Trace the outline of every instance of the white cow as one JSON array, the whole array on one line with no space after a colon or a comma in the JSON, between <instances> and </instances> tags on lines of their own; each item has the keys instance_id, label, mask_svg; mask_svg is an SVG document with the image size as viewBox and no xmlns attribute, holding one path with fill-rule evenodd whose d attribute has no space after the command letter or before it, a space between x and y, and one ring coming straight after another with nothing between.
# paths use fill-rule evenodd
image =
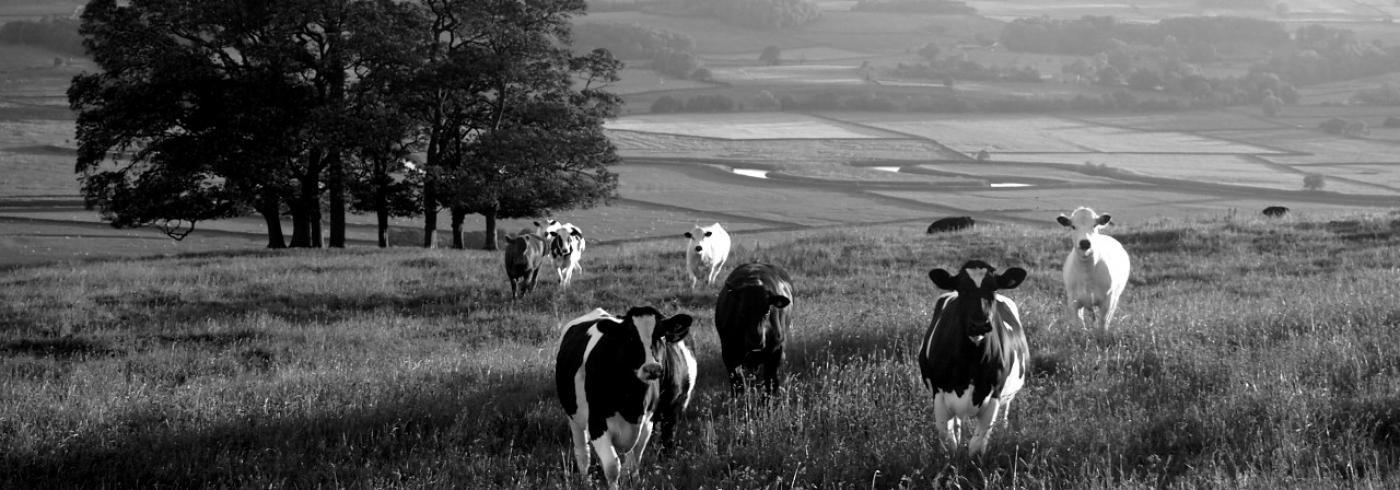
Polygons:
<instances>
[{"instance_id":1,"label":"white cow","mask_svg":"<svg viewBox=\"0 0 1400 490\"><path fill-rule=\"evenodd\" d=\"M708 284L713 285L719 274L727 258L731 245L731 240L728 234L718 222L708 226L695 225L691 231L684 234L688 241L686 252L686 267L692 281L691 288L695 290L700 274L705 275ZM701 269L698 275L696 269Z\"/></svg>"},{"instance_id":2,"label":"white cow","mask_svg":"<svg viewBox=\"0 0 1400 490\"><path fill-rule=\"evenodd\" d=\"M551 219L543 222L536 221L537 234L546 242L546 252L551 258L556 269L561 287L567 287L570 283L574 272L581 272L580 262L582 253L586 248L586 240L580 228L570 223L560 223L555 220Z\"/></svg>"},{"instance_id":3,"label":"white cow","mask_svg":"<svg viewBox=\"0 0 1400 490\"><path fill-rule=\"evenodd\" d=\"M1126 286L1130 272L1130 256L1116 239L1099 233L1099 229L1110 222L1110 214L1098 215L1091 208L1079 207L1068 217L1061 215L1056 219L1060 224L1072 230L1074 246L1067 255L1063 268L1063 278L1070 309L1079 320L1082 327L1087 327L1084 317L1085 310L1097 318L1097 323L1101 330L1107 330L1116 311L1120 297Z\"/></svg>"}]
</instances>

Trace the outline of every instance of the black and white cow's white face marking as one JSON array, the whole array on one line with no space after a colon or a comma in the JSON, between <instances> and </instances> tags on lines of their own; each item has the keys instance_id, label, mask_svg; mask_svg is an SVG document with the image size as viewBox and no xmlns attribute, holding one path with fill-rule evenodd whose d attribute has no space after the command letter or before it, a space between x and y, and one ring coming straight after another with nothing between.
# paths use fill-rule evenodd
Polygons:
<instances>
[{"instance_id":1,"label":"black and white cow's white face marking","mask_svg":"<svg viewBox=\"0 0 1400 490\"><path fill-rule=\"evenodd\" d=\"M1082 258L1091 252L1092 242L1091 237L1098 235L1099 229L1111 222L1111 216L1107 214L1101 215L1096 214L1091 208L1079 207L1068 217L1062 215L1057 218L1057 222L1070 230L1074 245Z\"/></svg>"},{"instance_id":2,"label":"black and white cow's white face marking","mask_svg":"<svg viewBox=\"0 0 1400 490\"><path fill-rule=\"evenodd\" d=\"M938 288L957 292L957 300L950 303L950 308L945 314L952 315L956 325L961 325L965 330L965 335L975 343L980 343L983 337L993 329L992 323L996 305L997 290L1017 288L1027 275L1025 270L1015 267L1009 269L1003 273L997 274L995 268L980 260L973 260L964 264L956 276L941 269L931 269L928 276Z\"/></svg>"},{"instance_id":3,"label":"black and white cow's white face marking","mask_svg":"<svg viewBox=\"0 0 1400 490\"><path fill-rule=\"evenodd\" d=\"M615 331L602 333L606 335L616 335L625 341L618 343L618 352L611 353L618 362L622 363L624 369L633 373L639 381L650 382L658 380L662 376L665 348L665 343L674 343L684 340L688 335L692 319L689 315L681 314L668 318L652 307L632 307L626 315L627 322L617 326Z\"/></svg>"}]
</instances>

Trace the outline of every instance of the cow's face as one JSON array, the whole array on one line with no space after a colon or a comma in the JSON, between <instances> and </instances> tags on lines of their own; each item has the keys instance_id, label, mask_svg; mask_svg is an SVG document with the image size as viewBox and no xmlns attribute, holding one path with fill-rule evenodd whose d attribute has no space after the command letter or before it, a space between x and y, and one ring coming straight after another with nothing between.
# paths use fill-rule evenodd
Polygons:
<instances>
[{"instance_id":1,"label":"cow's face","mask_svg":"<svg viewBox=\"0 0 1400 490\"><path fill-rule=\"evenodd\" d=\"M697 253L701 253L710 246L709 239L713 234L712 230L697 225L690 231L683 234L688 240L688 248L686 249Z\"/></svg>"},{"instance_id":2,"label":"cow's face","mask_svg":"<svg viewBox=\"0 0 1400 490\"><path fill-rule=\"evenodd\" d=\"M550 245L550 251L553 256L562 256L570 254L577 248L578 244L582 239L582 233L577 227L570 225L560 225L552 228L547 231L546 239Z\"/></svg>"},{"instance_id":3,"label":"cow's face","mask_svg":"<svg viewBox=\"0 0 1400 490\"><path fill-rule=\"evenodd\" d=\"M1020 268L1012 267L999 275L993 267L982 261L975 260L965 263L955 276L941 269L930 269L929 276L933 283L941 289L958 292L957 298L949 303L945 314L954 315L957 323L966 329L966 334L974 343L980 343L983 336L992 331L996 305L996 294L998 290L1013 289L1020 285L1027 275L1026 271Z\"/></svg>"},{"instance_id":4,"label":"cow's face","mask_svg":"<svg viewBox=\"0 0 1400 490\"><path fill-rule=\"evenodd\" d=\"M541 238L547 240L551 239L551 234L561 228L563 225L556 220L552 219L546 219L548 220L534 221L533 223L536 228L536 235Z\"/></svg>"},{"instance_id":5,"label":"cow's face","mask_svg":"<svg viewBox=\"0 0 1400 490\"><path fill-rule=\"evenodd\" d=\"M770 337L770 330L777 327L771 317L774 308L781 309L788 307L791 303L791 292L782 284L776 284L771 281L760 281L756 283L745 285L735 291L738 302L739 326L744 333L745 346L750 353L764 351L768 346L767 341Z\"/></svg>"},{"instance_id":6,"label":"cow's face","mask_svg":"<svg viewBox=\"0 0 1400 490\"><path fill-rule=\"evenodd\" d=\"M1057 222L1071 231L1074 249L1082 257L1086 257L1091 253L1092 242L1090 238L1098 233L1099 229L1109 223L1111 218L1108 214L1098 215L1091 208L1080 207L1067 217L1062 215L1057 218Z\"/></svg>"},{"instance_id":7,"label":"cow's face","mask_svg":"<svg viewBox=\"0 0 1400 490\"><path fill-rule=\"evenodd\" d=\"M623 325L617 327L623 330L617 333L627 338L618 359L625 364L626 369L633 371L639 381L650 382L658 380L665 371L662 366L668 351L666 344L680 342L688 336L690 326L693 320L689 315L680 314L667 318L654 308L649 306L631 308Z\"/></svg>"}]
</instances>

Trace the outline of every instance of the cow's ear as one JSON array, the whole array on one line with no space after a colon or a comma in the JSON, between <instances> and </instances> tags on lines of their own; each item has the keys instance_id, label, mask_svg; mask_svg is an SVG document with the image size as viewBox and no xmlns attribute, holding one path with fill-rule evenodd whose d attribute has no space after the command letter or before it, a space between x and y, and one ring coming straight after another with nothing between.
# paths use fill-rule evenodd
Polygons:
<instances>
[{"instance_id":1,"label":"cow's ear","mask_svg":"<svg viewBox=\"0 0 1400 490\"><path fill-rule=\"evenodd\" d=\"M1012 267L997 276L996 282L998 289L1013 289L1019 286L1027 276L1027 271L1018 267Z\"/></svg>"},{"instance_id":2,"label":"cow's ear","mask_svg":"<svg viewBox=\"0 0 1400 490\"><path fill-rule=\"evenodd\" d=\"M692 233L688 232L685 232L684 235L687 238L693 238L693 237Z\"/></svg>"},{"instance_id":3,"label":"cow's ear","mask_svg":"<svg viewBox=\"0 0 1400 490\"><path fill-rule=\"evenodd\" d=\"M787 296L779 294L770 295L769 300L770 305L775 306L779 308L784 308L788 307L791 303L791 299Z\"/></svg>"},{"instance_id":4,"label":"cow's ear","mask_svg":"<svg viewBox=\"0 0 1400 490\"><path fill-rule=\"evenodd\" d=\"M709 237L712 236L712 232L710 231L706 231L704 234L705 237Z\"/></svg>"},{"instance_id":5,"label":"cow's ear","mask_svg":"<svg viewBox=\"0 0 1400 490\"><path fill-rule=\"evenodd\" d=\"M542 226L539 221L533 221L533 223L536 227L540 227Z\"/></svg>"},{"instance_id":6,"label":"cow's ear","mask_svg":"<svg viewBox=\"0 0 1400 490\"><path fill-rule=\"evenodd\" d=\"M576 236L580 238L584 236L578 228L573 228L570 233L571 235Z\"/></svg>"},{"instance_id":7,"label":"cow's ear","mask_svg":"<svg viewBox=\"0 0 1400 490\"><path fill-rule=\"evenodd\" d=\"M1063 215L1057 216L1057 222L1063 226L1072 228L1073 225L1069 218Z\"/></svg>"},{"instance_id":8,"label":"cow's ear","mask_svg":"<svg viewBox=\"0 0 1400 490\"><path fill-rule=\"evenodd\" d=\"M933 269L929 271L928 276L935 285L941 289L948 290L957 290L957 282L954 276L941 269Z\"/></svg>"},{"instance_id":9,"label":"cow's ear","mask_svg":"<svg viewBox=\"0 0 1400 490\"><path fill-rule=\"evenodd\" d=\"M661 321L663 335L667 342L673 343L681 341L688 337L690 327L693 323L693 319L690 315L682 314L681 313Z\"/></svg>"},{"instance_id":10,"label":"cow's ear","mask_svg":"<svg viewBox=\"0 0 1400 490\"><path fill-rule=\"evenodd\" d=\"M1107 213L1099 216L1097 220L1097 224L1101 226L1106 225L1110 222L1111 217Z\"/></svg>"}]
</instances>

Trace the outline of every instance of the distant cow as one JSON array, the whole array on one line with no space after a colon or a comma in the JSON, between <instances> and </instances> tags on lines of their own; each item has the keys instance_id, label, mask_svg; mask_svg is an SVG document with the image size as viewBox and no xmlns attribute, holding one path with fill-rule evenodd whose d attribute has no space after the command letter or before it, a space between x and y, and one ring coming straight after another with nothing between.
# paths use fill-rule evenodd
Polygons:
<instances>
[{"instance_id":1,"label":"distant cow","mask_svg":"<svg viewBox=\"0 0 1400 490\"><path fill-rule=\"evenodd\" d=\"M624 462L630 473L635 473L651 436L654 419L660 422L663 442L669 446L677 419L688 403L696 378L696 360L684 343L693 318L682 313L668 318L653 307L632 307L623 318L616 317L600 308L564 324L556 360L556 387L559 400L569 419L575 463L580 474L587 475L590 462L589 444L596 453L610 488L616 489ZM626 454L626 462L621 460L620 454Z\"/></svg>"},{"instance_id":2,"label":"distant cow","mask_svg":"<svg viewBox=\"0 0 1400 490\"><path fill-rule=\"evenodd\" d=\"M1110 222L1110 215L1097 215L1091 208L1079 207L1068 217L1061 215L1056 220L1071 231L1074 245L1067 255L1062 271L1069 307L1082 326L1087 326L1083 317L1086 310L1095 317L1100 328L1106 330L1110 325L1116 311L1120 297L1127 284L1131 266L1128 254L1116 239L1099 233L1099 229Z\"/></svg>"},{"instance_id":3,"label":"distant cow","mask_svg":"<svg viewBox=\"0 0 1400 490\"><path fill-rule=\"evenodd\" d=\"M544 251L544 241L529 230L522 230L515 236L504 236L507 242L504 253L504 260L505 268L511 287L512 298L517 298L533 289L535 285L539 268L546 259Z\"/></svg>"},{"instance_id":4,"label":"distant cow","mask_svg":"<svg viewBox=\"0 0 1400 490\"><path fill-rule=\"evenodd\" d=\"M1281 217L1287 214L1291 210L1287 207L1281 206L1270 206L1263 209L1263 214L1268 217Z\"/></svg>"},{"instance_id":5,"label":"distant cow","mask_svg":"<svg viewBox=\"0 0 1400 490\"><path fill-rule=\"evenodd\" d=\"M941 437L950 450L958 450L964 419L972 426L967 450L977 456L985 451L993 428L999 417L1004 418L1014 397L1026 380L1029 351L1016 303L996 291L1016 288L1026 277L1026 270L1013 267L1000 274L984 261L968 261L955 276L941 269L930 270L929 277L938 288L950 291L939 296L935 303L933 317L925 335L919 353L919 365L924 384L933 391L935 425Z\"/></svg>"},{"instance_id":6,"label":"distant cow","mask_svg":"<svg viewBox=\"0 0 1400 490\"><path fill-rule=\"evenodd\" d=\"M789 307L793 300L793 288L788 274L777 266L760 263L749 263L737 267L728 277L717 299L714 321L720 340L723 361L730 377L731 385L736 391L742 389L750 378L757 377L758 371L762 369L762 383L769 393L777 392L780 384L779 373L784 354L783 349L784 336L791 323Z\"/></svg>"},{"instance_id":7,"label":"distant cow","mask_svg":"<svg viewBox=\"0 0 1400 490\"><path fill-rule=\"evenodd\" d=\"M704 227L697 225L690 231L683 234L688 240L686 252L686 267L692 281L691 288L695 290L699 277L703 274L707 279L707 284L713 285L727 259L731 244L730 236L718 222Z\"/></svg>"},{"instance_id":8,"label":"distant cow","mask_svg":"<svg viewBox=\"0 0 1400 490\"><path fill-rule=\"evenodd\" d=\"M970 228L975 225L975 220L971 217L964 216L960 217L949 217L940 219L935 221L928 226L926 233L931 234L942 232L947 232L960 230Z\"/></svg>"},{"instance_id":9,"label":"distant cow","mask_svg":"<svg viewBox=\"0 0 1400 490\"><path fill-rule=\"evenodd\" d=\"M580 228L570 223L560 223L555 220L548 220L543 223L536 221L537 232L547 245L547 251L556 269L561 287L567 287L570 283L574 272L581 272L580 262L582 253L586 248L586 241Z\"/></svg>"}]
</instances>

